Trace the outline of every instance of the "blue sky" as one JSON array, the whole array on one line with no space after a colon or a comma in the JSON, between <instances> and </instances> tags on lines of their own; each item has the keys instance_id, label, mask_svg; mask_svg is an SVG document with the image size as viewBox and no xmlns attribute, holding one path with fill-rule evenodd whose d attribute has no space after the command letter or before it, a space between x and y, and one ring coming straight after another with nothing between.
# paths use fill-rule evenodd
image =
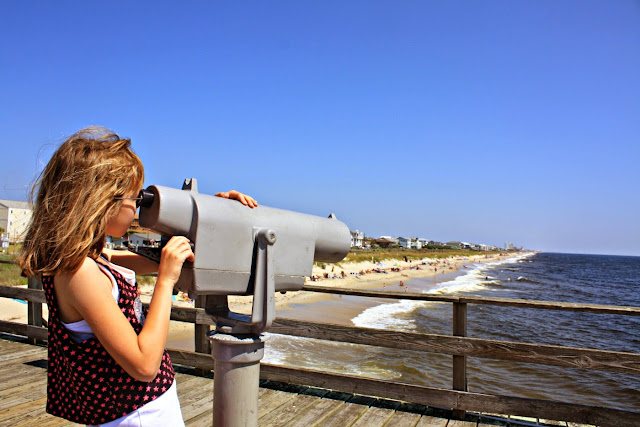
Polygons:
<instances>
[{"instance_id":1,"label":"blue sky","mask_svg":"<svg viewBox=\"0 0 640 427\"><path fill-rule=\"evenodd\" d=\"M507 241L544 251L640 255L640 3L636 1L514 1L130 2L0 2L0 129L2 133L2 167L0 171L0 198L25 200L29 183L64 137L87 125L101 124L129 138L146 167L146 183L179 187L185 177L197 177L201 192L213 193L234 188L252 195L262 204L325 216L331 212L368 236L395 235L502 245Z\"/></svg>"}]
</instances>

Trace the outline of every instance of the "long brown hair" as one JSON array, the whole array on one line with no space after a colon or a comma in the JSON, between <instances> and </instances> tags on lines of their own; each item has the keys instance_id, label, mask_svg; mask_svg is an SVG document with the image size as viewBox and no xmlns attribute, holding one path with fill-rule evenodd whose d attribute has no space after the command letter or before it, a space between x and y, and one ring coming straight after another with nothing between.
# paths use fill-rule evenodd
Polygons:
<instances>
[{"instance_id":1,"label":"long brown hair","mask_svg":"<svg viewBox=\"0 0 640 427\"><path fill-rule=\"evenodd\" d=\"M105 244L107 220L118 212L122 203L113 197L133 194L141 188L144 180L143 164L130 147L130 140L121 138L109 129L98 127L86 127L68 138L56 151L32 188L31 199L36 194L32 221L26 235L24 245L17 262L27 276L52 274L57 271L74 272L79 268L86 257L98 258Z\"/></svg>"}]
</instances>

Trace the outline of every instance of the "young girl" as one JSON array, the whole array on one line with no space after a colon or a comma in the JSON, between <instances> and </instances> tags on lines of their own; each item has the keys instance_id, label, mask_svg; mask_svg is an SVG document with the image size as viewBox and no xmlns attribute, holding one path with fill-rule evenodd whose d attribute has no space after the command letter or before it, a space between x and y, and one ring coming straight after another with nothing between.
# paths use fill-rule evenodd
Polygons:
<instances>
[{"instance_id":1,"label":"young girl","mask_svg":"<svg viewBox=\"0 0 640 427\"><path fill-rule=\"evenodd\" d=\"M133 221L137 208L137 194L142 187L144 176L142 163L130 148L130 140L124 139L104 128L90 127L75 133L57 149L31 192L37 192L32 221L18 262L26 276L41 276L49 310L47 412L74 422L92 425L183 425L172 365L165 347L168 333L173 288L179 277L183 263L194 258L187 237L172 237L163 250L160 265L130 252L103 250L107 235L122 237ZM148 274L155 270L158 274L148 312L142 310L134 274ZM252 208L258 205L251 197L233 191L216 194L221 197L235 199Z\"/></svg>"}]
</instances>

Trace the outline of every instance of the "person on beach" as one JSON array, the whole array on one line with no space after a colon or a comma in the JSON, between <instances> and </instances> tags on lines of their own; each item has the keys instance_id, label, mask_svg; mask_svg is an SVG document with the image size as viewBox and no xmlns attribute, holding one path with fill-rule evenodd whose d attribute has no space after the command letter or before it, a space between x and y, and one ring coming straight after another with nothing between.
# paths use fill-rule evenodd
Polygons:
<instances>
[{"instance_id":1,"label":"person on beach","mask_svg":"<svg viewBox=\"0 0 640 427\"><path fill-rule=\"evenodd\" d=\"M33 217L17 262L26 276L35 276L41 279L49 311L48 334L48 371L46 412L77 423L92 425L166 425L177 426L184 425L177 394L174 371L166 347L173 288L179 278L183 263L194 259L189 240L181 236L173 236L163 249L160 264L127 251L108 251L104 249L107 234L119 237L125 235L135 216L144 179L143 164L130 147L130 140L121 138L106 128L88 127L71 136L57 149L32 189L32 196L36 194ZM148 311L141 305L135 275L157 272L157 279ZM235 199L252 208L258 205L252 197L233 191L216 194L221 197Z\"/></svg>"}]
</instances>

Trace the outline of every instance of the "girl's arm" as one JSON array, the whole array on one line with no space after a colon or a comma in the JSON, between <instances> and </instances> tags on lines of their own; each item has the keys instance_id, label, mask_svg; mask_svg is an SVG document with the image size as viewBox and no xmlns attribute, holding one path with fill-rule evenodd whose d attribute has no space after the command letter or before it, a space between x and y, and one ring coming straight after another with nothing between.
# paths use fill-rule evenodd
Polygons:
<instances>
[{"instance_id":1,"label":"girl's arm","mask_svg":"<svg viewBox=\"0 0 640 427\"><path fill-rule=\"evenodd\" d=\"M173 237L163 249L156 284L142 332L138 336L111 295L111 281L99 268L94 260L87 259L78 271L70 275L56 274L55 291L60 303L60 310L65 322L75 321L83 319L87 321L97 338L113 358L135 379L148 382L155 378L160 365L167 338L171 308L172 290L180 275L182 265L185 260L194 260L188 239L184 237Z\"/></svg>"},{"instance_id":2,"label":"girl's arm","mask_svg":"<svg viewBox=\"0 0 640 427\"><path fill-rule=\"evenodd\" d=\"M139 275L143 275L158 272L159 264L149 259L128 250L121 250L103 249L103 254L112 262L116 264L135 271Z\"/></svg>"}]
</instances>

